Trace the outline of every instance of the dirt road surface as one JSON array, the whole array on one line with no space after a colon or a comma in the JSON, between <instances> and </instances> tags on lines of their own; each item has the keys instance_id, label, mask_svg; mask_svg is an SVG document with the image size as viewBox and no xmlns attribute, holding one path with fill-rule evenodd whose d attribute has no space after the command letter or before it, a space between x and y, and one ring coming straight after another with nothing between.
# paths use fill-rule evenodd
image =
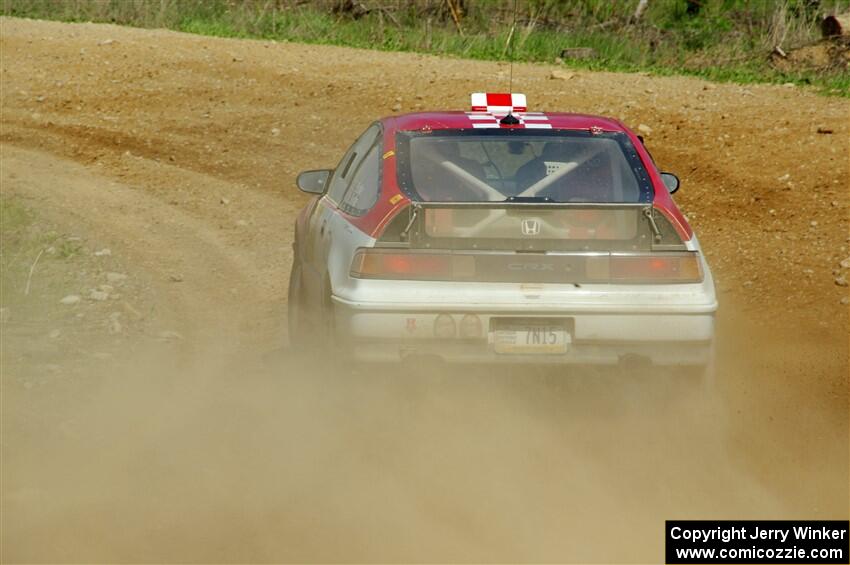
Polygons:
<instances>
[{"instance_id":1,"label":"dirt road surface","mask_svg":"<svg viewBox=\"0 0 850 565\"><path fill-rule=\"evenodd\" d=\"M662 558L664 518L847 518L848 503L848 333L847 278L850 103L787 87L714 84L690 78L579 72L553 79L551 65L516 65L513 78L534 109L607 114L648 128L647 142L661 168L679 173L683 187L677 197L704 244L719 287L719 386L723 412L707 415L664 388L618 375L525 370L450 372L414 380L394 368L381 371L318 366L284 353L268 358L283 343L293 220L305 200L293 184L301 169L332 167L350 141L377 116L421 109L466 107L469 92L506 88L507 65L329 47L212 38L104 25L50 23L0 18L2 105L0 172L4 202L30 209L33 223L25 234L39 244L4 261L17 282L4 285L2 340L2 561L533 561L656 562Z\"/></svg>"}]
</instances>

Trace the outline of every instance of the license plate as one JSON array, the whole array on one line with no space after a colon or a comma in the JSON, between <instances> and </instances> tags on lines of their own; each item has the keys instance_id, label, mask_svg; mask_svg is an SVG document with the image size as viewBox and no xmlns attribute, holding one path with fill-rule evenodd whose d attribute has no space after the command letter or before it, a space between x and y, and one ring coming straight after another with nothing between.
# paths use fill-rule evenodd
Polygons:
<instances>
[{"instance_id":1,"label":"license plate","mask_svg":"<svg viewBox=\"0 0 850 565\"><path fill-rule=\"evenodd\" d=\"M494 352L501 354L565 354L571 341L571 337L563 325L538 325L525 325L496 328L494 332Z\"/></svg>"}]
</instances>

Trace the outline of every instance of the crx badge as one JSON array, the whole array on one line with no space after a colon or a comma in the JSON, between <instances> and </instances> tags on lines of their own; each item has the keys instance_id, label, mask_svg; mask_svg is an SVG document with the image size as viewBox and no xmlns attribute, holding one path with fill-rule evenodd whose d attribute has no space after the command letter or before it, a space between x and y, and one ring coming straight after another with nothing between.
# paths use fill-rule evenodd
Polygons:
<instances>
[{"instance_id":1,"label":"crx badge","mask_svg":"<svg viewBox=\"0 0 850 565\"><path fill-rule=\"evenodd\" d=\"M521 225L521 230L523 235L530 236L538 235L541 231L541 227L539 221L531 219L523 219Z\"/></svg>"}]
</instances>

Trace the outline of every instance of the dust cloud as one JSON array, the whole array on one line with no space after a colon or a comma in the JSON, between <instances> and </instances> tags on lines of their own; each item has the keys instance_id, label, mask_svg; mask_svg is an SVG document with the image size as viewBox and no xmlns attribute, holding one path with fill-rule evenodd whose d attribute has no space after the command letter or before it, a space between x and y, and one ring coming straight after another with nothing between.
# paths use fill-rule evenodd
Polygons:
<instances>
[{"instance_id":1,"label":"dust cloud","mask_svg":"<svg viewBox=\"0 0 850 565\"><path fill-rule=\"evenodd\" d=\"M263 561L463 561L654 562L662 556L664 519L833 517L845 512L847 459L834 421L794 418L758 429L736 412L748 403L737 396L750 362L736 357L734 349L742 334L722 324L717 396L683 388L669 379L611 371L532 367L360 366L353 368L284 350L268 355L246 355L226 343L209 342L188 355L180 344L151 344L124 358L93 367L83 386L36 398L7 387L4 403L4 554L8 561L258 562ZM819 447L824 449L819 465L783 464L782 451L794 458ZM782 434L800 424L810 429L800 441Z\"/></svg>"}]
</instances>

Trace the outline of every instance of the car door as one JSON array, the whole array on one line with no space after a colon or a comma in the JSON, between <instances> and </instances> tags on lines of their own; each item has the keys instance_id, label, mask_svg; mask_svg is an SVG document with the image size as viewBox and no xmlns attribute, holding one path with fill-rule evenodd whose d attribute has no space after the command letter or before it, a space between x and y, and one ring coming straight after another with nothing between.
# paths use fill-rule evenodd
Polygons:
<instances>
[{"instance_id":1,"label":"car door","mask_svg":"<svg viewBox=\"0 0 850 565\"><path fill-rule=\"evenodd\" d=\"M332 243L332 220L338 213L338 208L360 164L381 133L379 124L373 124L354 142L343 157L329 180L327 190L318 203L310 219L306 245L307 251L303 266L305 287L305 299L315 304L323 298L328 268L327 264L330 247Z\"/></svg>"}]
</instances>

